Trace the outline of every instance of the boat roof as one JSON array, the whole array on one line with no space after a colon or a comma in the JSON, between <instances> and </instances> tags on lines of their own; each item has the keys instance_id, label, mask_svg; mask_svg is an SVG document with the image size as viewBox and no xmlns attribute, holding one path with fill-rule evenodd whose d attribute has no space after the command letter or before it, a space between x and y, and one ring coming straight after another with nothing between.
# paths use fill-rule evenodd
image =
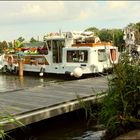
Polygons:
<instances>
[{"instance_id":1,"label":"boat roof","mask_svg":"<svg viewBox=\"0 0 140 140\"><path fill-rule=\"evenodd\" d=\"M54 33L49 33L44 36L44 40L46 41L47 40L53 40L58 39L56 40L61 39L59 40L65 39L64 35L61 33L56 33L58 32Z\"/></svg>"}]
</instances>

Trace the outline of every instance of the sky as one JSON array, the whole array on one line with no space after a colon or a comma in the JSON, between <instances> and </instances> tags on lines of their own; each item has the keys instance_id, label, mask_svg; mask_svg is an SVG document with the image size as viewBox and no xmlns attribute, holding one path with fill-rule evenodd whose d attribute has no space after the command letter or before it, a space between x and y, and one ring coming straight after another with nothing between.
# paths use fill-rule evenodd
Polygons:
<instances>
[{"instance_id":1,"label":"sky","mask_svg":"<svg viewBox=\"0 0 140 140\"><path fill-rule=\"evenodd\" d=\"M12 41L17 38L22 37L28 41L32 36L36 39L39 37L40 40L42 40L44 35L50 32L58 32L59 30L64 31L82 31L90 27L95 27L99 29L106 28L110 29L115 28L120 28L122 29L130 23L135 23L140 22L140 1L97 1L92 1L0 1L0 41L6 40L7 41Z\"/></svg>"}]
</instances>

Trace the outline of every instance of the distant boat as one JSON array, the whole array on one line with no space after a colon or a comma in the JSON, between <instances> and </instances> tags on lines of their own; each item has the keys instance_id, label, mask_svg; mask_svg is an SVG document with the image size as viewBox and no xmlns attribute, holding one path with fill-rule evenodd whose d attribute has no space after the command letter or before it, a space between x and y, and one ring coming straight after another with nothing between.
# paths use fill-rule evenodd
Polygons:
<instances>
[{"instance_id":1,"label":"distant boat","mask_svg":"<svg viewBox=\"0 0 140 140\"><path fill-rule=\"evenodd\" d=\"M64 74L68 74L75 77L79 78L83 75L87 74L103 72L112 68L114 64L118 63L118 48L110 43L108 42L101 42L99 38L93 35L92 32L87 32L89 33L84 32L80 33L72 32L66 32L64 33L50 33L45 36L44 35L44 40L43 44L37 47L34 46L30 47L26 46L26 48L23 47L19 50L24 54L23 61L23 70L25 71L34 72L38 72L42 77L44 73ZM1 67L2 67L12 72L17 72L18 70L18 55L15 53L10 53L4 55L1 61Z\"/></svg>"}]
</instances>

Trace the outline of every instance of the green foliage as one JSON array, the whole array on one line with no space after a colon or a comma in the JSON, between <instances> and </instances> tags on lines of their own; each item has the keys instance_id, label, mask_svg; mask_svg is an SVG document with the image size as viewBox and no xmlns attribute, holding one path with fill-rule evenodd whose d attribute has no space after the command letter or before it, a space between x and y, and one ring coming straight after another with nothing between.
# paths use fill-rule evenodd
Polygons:
<instances>
[{"instance_id":1,"label":"green foliage","mask_svg":"<svg viewBox=\"0 0 140 140\"><path fill-rule=\"evenodd\" d=\"M4 52L8 47L8 45L6 41L2 41L4 42L0 42L0 53L4 53Z\"/></svg>"},{"instance_id":2,"label":"green foliage","mask_svg":"<svg viewBox=\"0 0 140 140\"><path fill-rule=\"evenodd\" d=\"M32 37L30 40L30 43L35 43L39 41L37 40Z\"/></svg>"},{"instance_id":3,"label":"green foliage","mask_svg":"<svg viewBox=\"0 0 140 140\"><path fill-rule=\"evenodd\" d=\"M13 48L13 46L12 42L8 42L8 48Z\"/></svg>"},{"instance_id":4,"label":"green foliage","mask_svg":"<svg viewBox=\"0 0 140 140\"><path fill-rule=\"evenodd\" d=\"M90 115L91 116L92 112L91 105L92 104L88 102L86 103L81 99L79 95L77 95L77 100L78 100L81 107L85 110L85 115L87 120L89 113ZM90 118L91 118L92 117L90 117Z\"/></svg>"},{"instance_id":5,"label":"green foliage","mask_svg":"<svg viewBox=\"0 0 140 140\"><path fill-rule=\"evenodd\" d=\"M88 28L84 31L90 31L94 32L96 36L98 36L100 31L98 28L94 27L89 27L91 28Z\"/></svg>"},{"instance_id":6,"label":"green foliage","mask_svg":"<svg viewBox=\"0 0 140 140\"><path fill-rule=\"evenodd\" d=\"M6 41L3 41L2 44L3 48L6 49L8 48L8 45Z\"/></svg>"},{"instance_id":7,"label":"green foliage","mask_svg":"<svg viewBox=\"0 0 140 140\"><path fill-rule=\"evenodd\" d=\"M140 22L139 22L135 24L136 30L137 28L140 33Z\"/></svg>"},{"instance_id":8,"label":"green foliage","mask_svg":"<svg viewBox=\"0 0 140 140\"><path fill-rule=\"evenodd\" d=\"M8 42L4 41L2 42L0 42L0 52L1 54L5 52L4 51L8 49L8 48L12 48L13 46L12 47L12 42Z\"/></svg>"},{"instance_id":9,"label":"green foliage","mask_svg":"<svg viewBox=\"0 0 140 140\"><path fill-rule=\"evenodd\" d=\"M113 30L113 42L115 46L117 46L119 51L122 52L124 48L124 44L123 35L123 31L120 29L117 29Z\"/></svg>"},{"instance_id":10,"label":"green foliage","mask_svg":"<svg viewBox=\"0 0 140 140\"><path fill-rule=\"evenodd\" d=\"M24 42L26 40L22 37L19 37L17 40L21 42Z\"/></svg>"},{"instance_id":11,"label":"green foliage","mask_svg":"<svg viewBox=\"0 0 140 140\"><path fill-rule=\"evenodd\" d=\"M25 128L25 125L19 121L15 119L15 117L7 112L2 112L4 113L0 113L0 139L5 140L8 136L10 139L10 135L9 137L8 132L5 132L3 128L4 124L1 122L9 122L13 124L16 124L18 126L22 126L23 127L24 126Z\"/></svg>"},{"instance_id":12,"label":"green foliage","mask_svg":"<svg viewBox=\"0 0 140 140\"><path fill-rule=\"evenodd\" d=\"M103 105L100 114L100 121L106 125L107 130L105 139L111 139L116 136L129 130L135 128L135 123L133 122L140 122L139 117L140 117L139 113L140 103L140 88L139 90L140 82L140 77L139 64L131 65L127 54L123 54L122 58L116 66L115 67L114 65L113 76L109 81L109 87L107 93L108 93L103 100Z\"/></svg>"},{"instance_id":13,"label":"green foliage","mask_svg":"<svg viewBox=\"0 0 140 140\"><path fill-rule=\"evenodd\" d=\"M111 32L111 30L106 29L102 29L101 31L100 29L99 37L101 40L102 41L108 42L113 41L113 36Z\"/></svg>"},{"instance_id":14,"label":"green foliage","mask_svg":"<svg viewBox=\"0 0 140 140\"><path fill-rule=\"evenodd\" d=\"M4 52L4 48L3 47L2 42L0 42L0 53L2 54Z\"/></svg>"},{"instance_id":15,"label":"green foliage","mask_svg":"<svg viewBox=\"0 0 140 140\"><path fill-rule=\"evenodd\" d=\"M93 123L97 124L98 122L99 113L101 108L101 104L102 104L100 100L100 96L101 96L105 94L104 92L100 93L96 95L95 96L94 104L93 102L85 101L83 101L82 97L81 99L79 95L77 95L77 99L79 102L80 107L84 109L85 113L85 117L87 121L87 126L91 124L92 123ZM95 94L94 88L93 91Z\"/></svg>"},{"instance_id":16,"label":"green foliage","mask_svg":"<svg viewBox=\"0 0 140 140\"><path fill-rule=\"evenodd\" d=\"M15 40L14 48L15 46L15 48L19 48L23 47L23 43L25 39L21 37L19 37L19 38Z\"/></svg>"},{"instance_id":17,"label":"green foliage","mask_svg":"<svg viewBox=\"0 0 140 140\"><path fill-rule=\"evenodd\" d=\"M24 43L18 40L16 40L15 43L15 47L17 48L21 48L23 44Z\"/></svg>"},{"instance_id":18,"label":"green foliage","mask_svg":"<svg viewBox=\"0 0 140 140\"><path fill-rule=\"evenodd\" d=\"M113 42L114 45L118 47L119 51L122 51L124 47L123 33L122 29L103 29L99 30L99 29L95 27L92 27L88 28L84 31L90 31L94 32L97 37L98 35L101 40L102 41L109 42Z\"/></svg>"}]
</instances>

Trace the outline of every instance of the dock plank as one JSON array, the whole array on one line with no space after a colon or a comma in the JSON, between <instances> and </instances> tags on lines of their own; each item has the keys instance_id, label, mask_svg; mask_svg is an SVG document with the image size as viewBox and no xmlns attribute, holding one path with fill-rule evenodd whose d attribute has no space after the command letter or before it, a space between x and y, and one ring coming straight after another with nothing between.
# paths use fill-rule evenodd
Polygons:
<instances>
[{"instance_id":1,"label":"dock plank","mask_svg":"<svg viewBox=\"0 0 140 140\"><path fill-rule=\"evenodd\" d=\"M77 95L81 96L79 97L84 97L96 94L96 92L101 92L105 90L106 90L107 85L106 83L106 79L101 77L94 77L96 78L85 79L83 80L69 81L57 83L53 83L45 86L46 87L36 87L19 91L8 93L0 94L0 102L2 103L4 102L12 108L12 106L15 107L21 108L21 110L29 110L39 108L46 106L54 105L55 103L57 104L63 102L69 101L77 98ZM102 85L98 82L102 82ZM19 111L16 113L20 113Z\"/></svg>"}]
</instances>

